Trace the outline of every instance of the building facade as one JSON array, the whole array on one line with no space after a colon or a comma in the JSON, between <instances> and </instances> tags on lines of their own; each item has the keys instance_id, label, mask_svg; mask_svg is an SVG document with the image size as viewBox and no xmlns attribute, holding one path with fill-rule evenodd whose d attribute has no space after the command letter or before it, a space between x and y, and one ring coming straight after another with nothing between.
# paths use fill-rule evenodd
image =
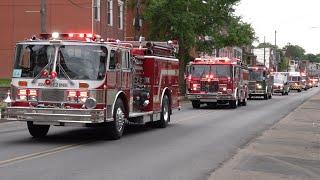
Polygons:
<instances>
[{"instance_id":1,"label":"building facade","mask_svg":"<svg viewBox=\"0 0 320 180\"><path fill-rule=\"evenodd\" d=\"M6 79L11 77L12 62L14 54L15 43L42 32L52 33L53 32L63 32L67 33L71 32L76 33L89 33L100 34L104 38L111 38L123 40L125 39L125 32L127 28L126 18L132 18L127 11L125 0L27 0L0 0L0 33L2 36L0 39L0 79ZM132 23L132 19L127 21Z\"/></svg>"},{"instance_id":2,"label":"building facade","mask_svg":"<svg viewBox=\"0 0 320 180\"><path fill-rule=\"evenodd\" d=\"M264 65L268 68L274 71L276 70L276 57L275 50L272 48L255 48L257 49L253 49L252 52L256 58L255 66L256 65Z\"/></svg>"}]
</instances>

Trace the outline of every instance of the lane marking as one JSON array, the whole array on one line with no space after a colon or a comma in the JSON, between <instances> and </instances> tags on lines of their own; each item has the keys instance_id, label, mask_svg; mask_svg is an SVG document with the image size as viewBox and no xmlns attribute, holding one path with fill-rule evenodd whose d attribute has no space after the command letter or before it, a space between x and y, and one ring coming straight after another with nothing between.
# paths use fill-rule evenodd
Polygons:
<instances>
[{"instance_id":1,"label":"lane marking","mask_svg":"<svg viewBox=\"0 0 320 180\"><path fill-rule=\"evenodd\" d=\"M5 160L0 161L0 168L11 165L16 163L34 159L43 157L55 154L61 152L69 150L74 149L83 145L90 143L92 141L86 141L86 142L70 144L68 145L62 146L47 150L39 152L19 156Z\"/></svg>"}]
</instances>

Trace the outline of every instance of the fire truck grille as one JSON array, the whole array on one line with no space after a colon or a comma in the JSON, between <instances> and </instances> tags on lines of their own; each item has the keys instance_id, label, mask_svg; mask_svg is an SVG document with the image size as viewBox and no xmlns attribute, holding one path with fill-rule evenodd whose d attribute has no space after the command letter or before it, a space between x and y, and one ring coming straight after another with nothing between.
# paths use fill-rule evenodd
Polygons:
<instances>
[{"instance_id":1,"label":"fire truck grille","mask_svg":"<svg viewBox=\"0 0 320 180\"><path fill-rule=\"evenodd\" d=\"M39 101L52 102L61 102L65 101L64 96L65 98L65 92L64 90L52 89L48 89L44 90L41 90L39 94Z\"/></svg>"},{"instance_id":2,"label":"fire truck grille","mask_svg":"<svg viewBox=\"0 0 320 180\"><path fill-rule=\"evenodd\" d=\"M219 88L218 81L209 81L211 82L205 81L201 81L201 89L200 89L201 91L210 92L218 92Z\"/></svg>"},{"instance_id":3,"label":"fire truck grille","mask_svg":"<svg viewBox=\"0 0 320 180\"><path fill-rule=\"evenodd\" d=\"M256 88L256 82L249 82L248 87L250 90L255 90Z\"/></svg>"}]
</instances>

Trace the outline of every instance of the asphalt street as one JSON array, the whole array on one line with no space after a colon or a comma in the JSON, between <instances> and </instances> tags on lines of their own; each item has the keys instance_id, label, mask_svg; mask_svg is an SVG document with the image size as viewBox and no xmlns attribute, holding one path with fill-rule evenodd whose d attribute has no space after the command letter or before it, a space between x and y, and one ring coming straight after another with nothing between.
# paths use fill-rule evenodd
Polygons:
<instances>
[{"instance_id":1,"label":"asphalt street","mask_svg":"<svg viewBox=\"0 0 320 180\"><path fill-rule=\"evenodd\" d=\"M216 169L233 156L240 148L245 146L254 139L312 96L320 92L320 88L314 88L305 92L299 93L292 93L288 96L274 95L272 100L251 100L246 107L240 107L234 110L223 106L212 109L204 106L200 109L194 110L189 102L182 105L183 109L172 116L170 125L165 129L154 129L142 126L132 126L127 129L123 138L117 141L103 140L101 129L93 128L61 127L51 127L47 138L38 140L30 137L25 123L18 122L0 123L0 180L30 180L41 179L56 180L60 179L77 180L94 180L98 179L111 180L150 180L178 179L205 180Z\"/></svg>"}]
</instances>

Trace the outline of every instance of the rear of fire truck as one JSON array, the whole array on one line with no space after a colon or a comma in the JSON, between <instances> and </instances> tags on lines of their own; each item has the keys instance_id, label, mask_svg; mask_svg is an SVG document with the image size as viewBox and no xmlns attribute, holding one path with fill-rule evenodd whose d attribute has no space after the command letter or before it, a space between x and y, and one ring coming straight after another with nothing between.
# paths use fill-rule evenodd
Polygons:
<instances>
[{"instance_id":1,"label":"rear of fire truck","mask_svg":"<svg viewBox=\"0 0 320 180\"><path fill-rule=\"evenodd\" d=\"M171 91L178 95L178 85L172 91L172 84L163 83L161 87L159 103L155 112L153 101L154 97L152 90L143 94L146 98L139 106L139 110L133 110L133 79L139 71L134 69L133 64L134 57L130 55L133 45L129 43L111 43L102 41L99 36L95 36L91 34L73 33L66 34L52 33L52 35L44 34L38 38L34 38L17 43L12 77L11 90L6 100L7 107L2 115L6 120L27 122L28 129L31 135L37 138L46 136L51 125L60 126L69 126L104 127L107 134L111 139L119 139L122 135L124 127L131 119L133 124L137 118L141 117L149 120L142 122L160 122L160 127L165 127L169 120L173 108L179 105L176 97L173 102ZM158 80L150 77L148 79L143 75L142 79L134 85L141 87L139 94L145 91L147 83L153 83ZM139 48L142 52L139 59L147 59L144 53L148 48ZM173 66L176 76L178 76L178 66ZM155 61L158 56L150 56L148 59ZM166 70L166 65L158 69ZM173 63L179 64L176 58ZM178 83L176 77L174 83ZM168 76L164 74L166 80ZM143 96L139 96L140 101ZM175 58L166 58L170 60Z\"/></svg>"},{"instance_id":2,"label":"rear of fire truck","mask_svg":"<svg viewBox=\"0 0 320 180\"><path fill-rule=\"evenodd\" d=\"M218 104L229 104L230 108L235 108L239 105L246 105L248 95L246 85L243 83L248 82L243 79L244 75L240 75L244 70L237 62L237 60L232 60L228 58L198 58L191 62L187 68L186 80L187 88L187 97L192 103L193 108L200 108L201 104L213 105L214 106Z\"/></svg>"}]
</instances>

